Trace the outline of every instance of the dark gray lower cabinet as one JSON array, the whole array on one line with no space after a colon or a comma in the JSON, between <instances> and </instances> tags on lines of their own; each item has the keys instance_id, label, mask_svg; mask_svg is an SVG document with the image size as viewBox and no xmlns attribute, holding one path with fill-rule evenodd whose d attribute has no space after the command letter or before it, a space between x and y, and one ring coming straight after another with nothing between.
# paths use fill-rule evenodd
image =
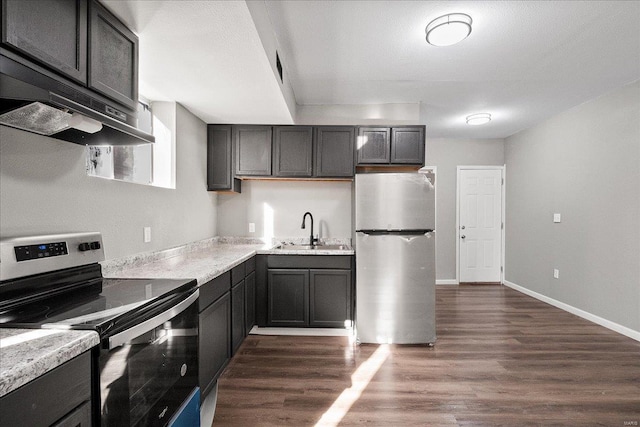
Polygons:
<instances>
[{"instance_id":1,"label":"dark gray lower cabinet","mask_svg":"<svg viewBox=\"0 0 640 427\"><path fill-rule=\"evenodd\" d=\"M309 271L305 269L269 269L268 274L268 309L267 313L269 326L304 326L308 325L309 318L308 303Z\"/></svg>"},{"instance_id":2,"label":"dark gray lower cabinet","mask_svg":"<svg viewBox=\"0 0 640 427\"><path fill-rule=\"evenodd\" d=\"M352 301L351 294L351 271L347 270L337 270L315 269L309 271L310 279L309 305L310 309L309 325L317 327L341 327L350 326L351 316L350 306ZM349 325L344 323L349 321Z\"/></svg>"},{"instance_id":3,"label":"dark gray lower cabinet","mask_svg":"<svg viewBox=\"0 0 640 427\"><path fill-rule=\"evenodd\" d=\"M245 336L248 335L251 330L256 323L256 275L254 270L246 276L245 281Z\"/></svg>"},{"instance_id":4,"label":"dark gray lower cabinet","mask_svg":"<svg viewBox=\"0 0 640 427\"><path fill-rule=\"evenodd\" d=\"M229 360L231 352L230 345L230 333L231 303L230 292L227 290L225 294L202 311L199 316L199 383L201 390L201 398L203 399L214 386L218 378L226 366Z\"/></svg>"},{"instance_id":5,"label":"dark gray lower cabinet","mask_svg":"<svg viewBox=\"0 0 640 427\"><path fill-rule=\"evenodd\" d=\"M0 426L58 426L91 427L91 352L89 351L80 355L21 387L0 398Z\"/></svg>"},{"instance_id":6,"label":"dark gray lower cabinet","mask_svg":"<svg viewBox=\"0 0 640 427\"><path fill-rule=\"evenodd\" d=\"M245 327L244 323L245 319L245 280L243 279L233 287L231 291L231 301L232 305L231 316L231 355L233 356L241 345L245 335Z\"/></svg>"},{"instance_id":7,"label":"dark gray lower cabinet","mask_svg":"<svg viewBox=\"0 0 640 427\"><path fill-rule=\"evenodd\" d=\"M231 358L239 348L248 332L255 323L255 257L254 257L215 278L200 287L199 305L200 309L199 322L199 383L201 390L202 401L213 387ZM231 282L236 284L231 288Z\"/></svg>"},{"instance_id":8,"label":"dark gray lower cabinet","mask_svg":"<svg viewBox=\"0 0 640 427\"><path fill-rule=\"evenodd\" d=\"M353 317L353 282L352 270L353 256L281 256L275 255L266 257L266 263L258 261L257 280L257 323L262 326L285 327L330 327L343 328L350 325ZM266 271L262 274L261 269L266 267ZM261 279L267 283L261 284ZM264 312L265 316L260 315Z\"/></svg>"}]
</instances>

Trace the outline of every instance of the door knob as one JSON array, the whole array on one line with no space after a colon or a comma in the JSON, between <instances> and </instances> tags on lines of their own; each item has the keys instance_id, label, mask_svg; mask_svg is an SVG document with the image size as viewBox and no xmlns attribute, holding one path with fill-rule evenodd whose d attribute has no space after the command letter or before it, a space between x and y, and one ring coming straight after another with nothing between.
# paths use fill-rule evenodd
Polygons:
<instances>
[{"instance_id":1,"label":"door knob","mask_svg":"<svg viewBox=\"0 0 640 427\"><path fill-rule=\"evenodd\" d=\"M466 237L467 236L463 235L462 234L461 239L465 239Z\"/></svg>"}]
</instances>

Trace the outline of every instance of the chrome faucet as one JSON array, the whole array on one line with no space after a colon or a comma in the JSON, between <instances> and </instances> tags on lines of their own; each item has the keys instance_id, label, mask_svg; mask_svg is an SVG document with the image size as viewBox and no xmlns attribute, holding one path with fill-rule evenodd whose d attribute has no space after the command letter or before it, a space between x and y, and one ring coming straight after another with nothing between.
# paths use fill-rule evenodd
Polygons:
<instances>
[{"instance_id":1,"label":"chrome faucet","mask_svg":"<svg viewBox=\"0 0 640 427\"><path fill-rule=\"evenodd\" d=\"M307 215L310 217L311 221L310 234L310 238L309 245L312 246L318 241L313 236L313 217L311 213L310 212L306 212L303 217L302 226L301 224L301 229L305 229L305 222Z\"/></svg>"}]
</instances>

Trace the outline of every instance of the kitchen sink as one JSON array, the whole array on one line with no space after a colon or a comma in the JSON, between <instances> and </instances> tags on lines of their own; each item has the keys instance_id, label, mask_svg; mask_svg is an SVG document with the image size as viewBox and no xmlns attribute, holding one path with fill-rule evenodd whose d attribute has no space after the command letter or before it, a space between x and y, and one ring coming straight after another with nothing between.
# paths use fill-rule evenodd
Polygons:
<instances>
[{"instance_id":1,"label":"kitchen sink","mask_svg":"<svg viewBox=\"0 0 640 427\"><path fill-rule=\"evenodd\" d=\"M351 250L351 247L347 245L288 245L284 244L286 245L281 245L274 249L285 250Z\"/></svg>"}]
</instances>

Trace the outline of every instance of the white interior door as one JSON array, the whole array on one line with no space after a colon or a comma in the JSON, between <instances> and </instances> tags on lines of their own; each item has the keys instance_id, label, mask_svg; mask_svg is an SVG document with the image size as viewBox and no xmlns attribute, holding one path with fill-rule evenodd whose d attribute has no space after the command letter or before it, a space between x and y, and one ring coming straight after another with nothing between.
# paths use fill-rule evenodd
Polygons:
<instances>
[{"instance_id":1,"label":"white interior door","mask_svg":"<svg viewBox=\"0 0 640 427\"><path fill-rule=\"evenodd\" d=\"M502 169L460 169L459 174L459 268L459 282L501 282L502 242Z\"/></svg>"}]
</instances>

